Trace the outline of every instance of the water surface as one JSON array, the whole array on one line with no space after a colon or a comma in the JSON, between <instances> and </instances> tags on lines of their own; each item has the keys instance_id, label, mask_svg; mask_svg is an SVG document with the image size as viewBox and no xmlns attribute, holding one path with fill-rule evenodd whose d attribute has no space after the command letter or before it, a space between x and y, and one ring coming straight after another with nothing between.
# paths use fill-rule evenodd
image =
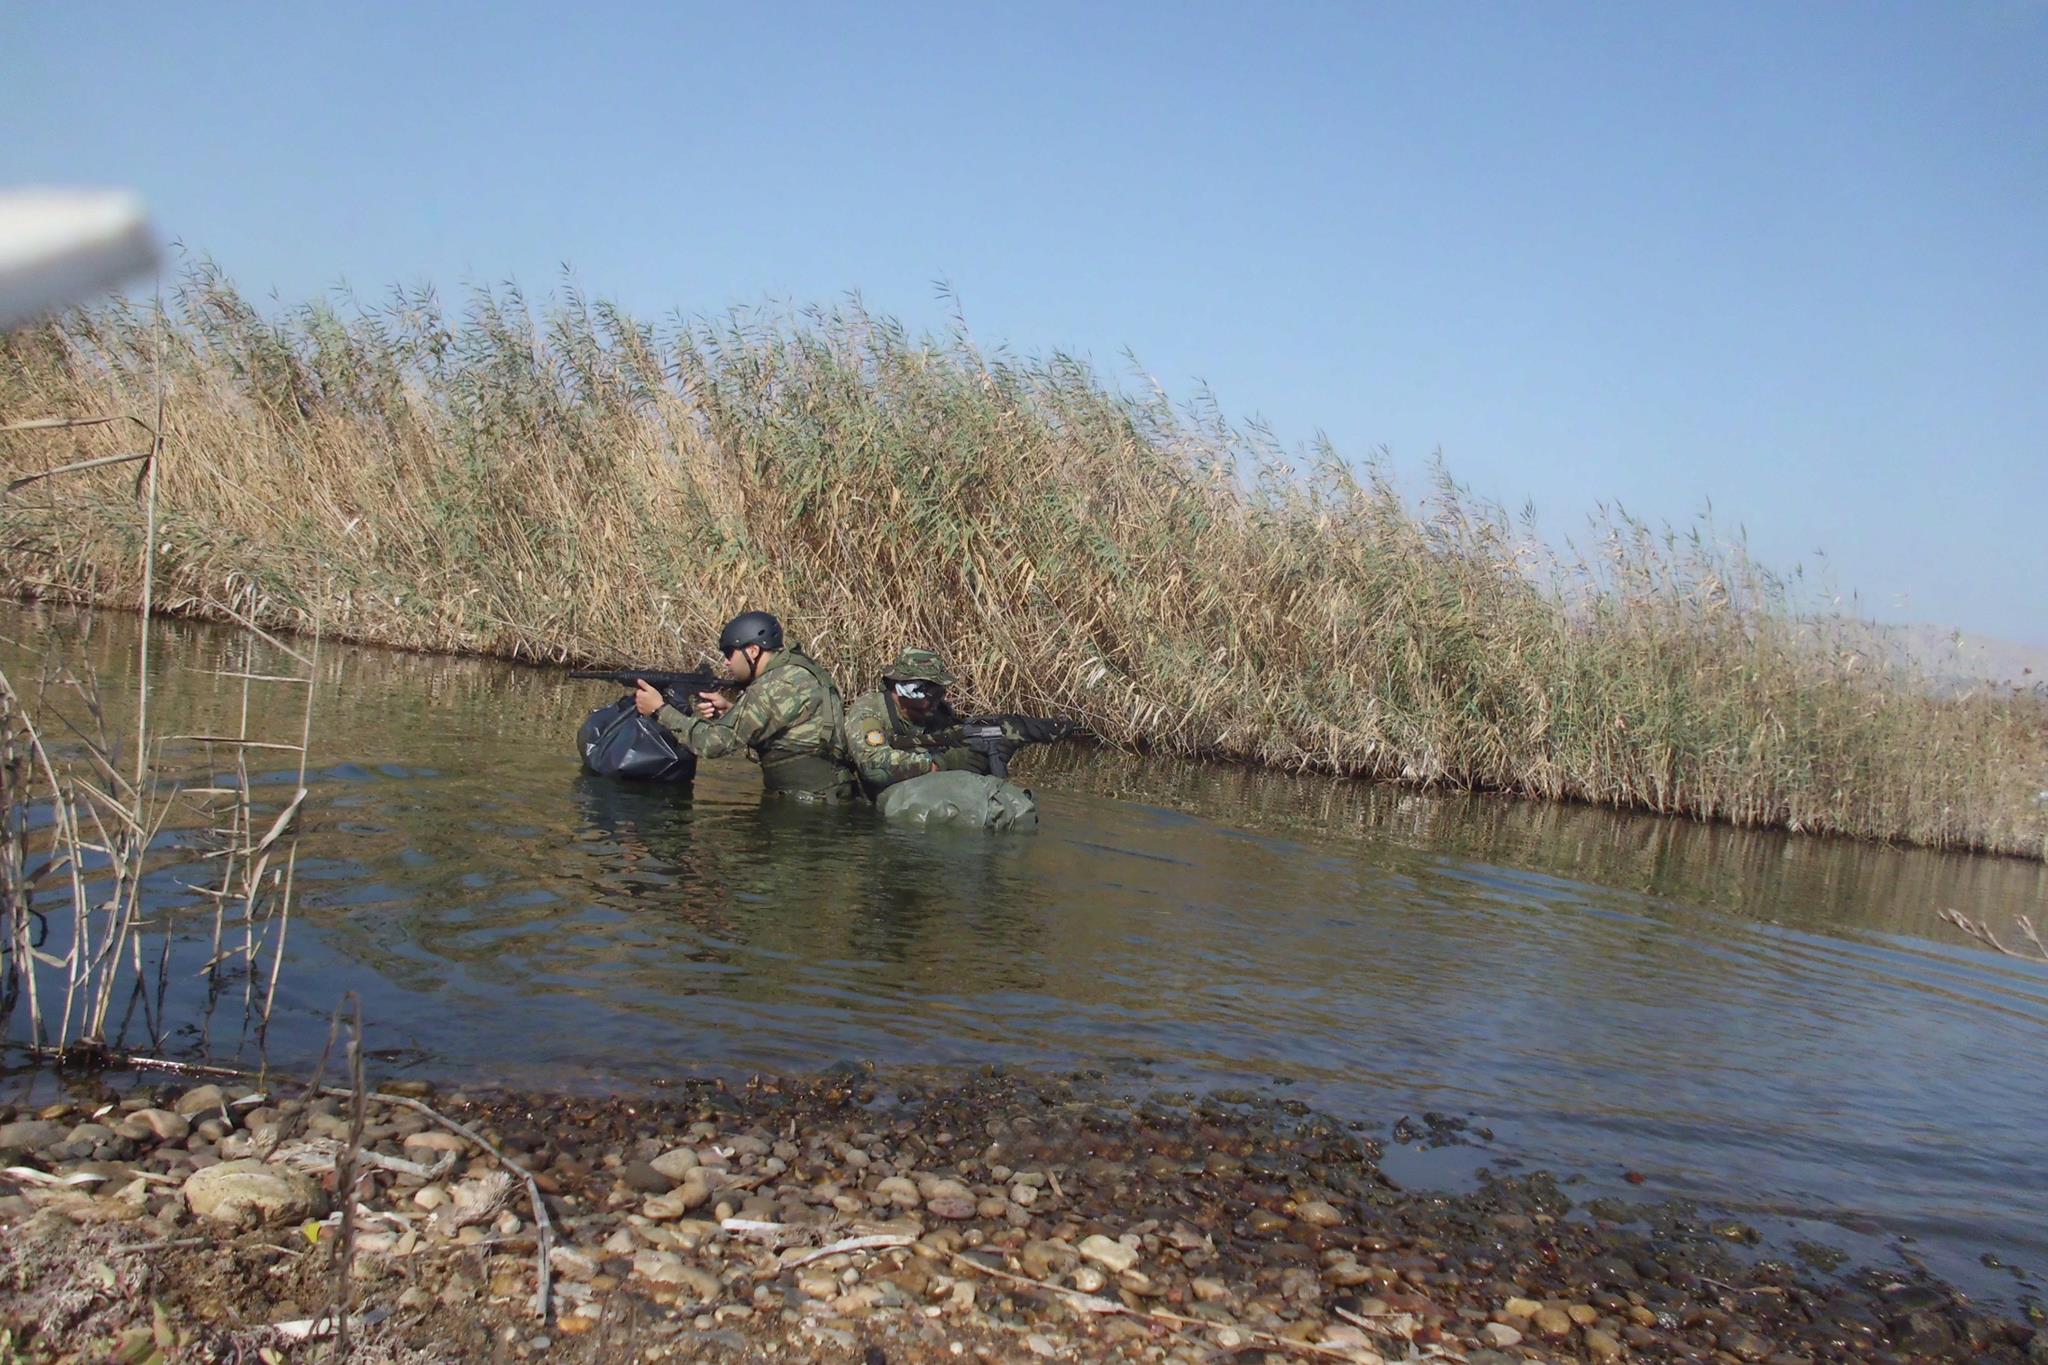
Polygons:
<instances>
[{"instance_id":1,"label":"water surface","mask_svg":"<svg viewBox=\"0 0 2048 1365\"><path fill-rule=\"evenodd\" d=\"M867 810L822 812L761 802L756 772L740 762L708 764L692 795L637 791L579 776L568 743L577 719L609 693L538 669L329 645L318 659L306 833L269 1060L298 1067L318 1059L337 998L358 992L382 1069L462 1083L637 1089L686 1072L817 1067L840 1061L1089 1067L1142 1086L1268 1088L1376 1126L1429 1109L1472 1115L1496 1135L1474 1158L1580 1172L1585 1192L1691 1196L1876 1258L1914 1258L1993 1297L2016 1291L1980 1254L2048 1270L2048 968L1975 950L1935 918L1945 906L2003 923L2048 904L2042 865L1759 834L1511 801L1434 798L1341 782L1163 762L1070 747L1019 763L1043 803L1043 829L1030 838L927 834L882 826ZM159 625L152 671L158 733L216 733L236 723L244 686L221 670L276 671L281 660L224 631ZM209 1016L201 977L212 909L176 882L207 880L195 862L156 874L171 953L166 1051L252 1058L233 998ZM56 661L98 668L118 725L133 678L134 620L9 610L0 617L0 665L23 687ZM271 683L253 689L253 732L288 741L299 731L296 690ZM252 777L273 809L295 780L295 759L271 752ZM190 745L169 751L198 781L220 772Z\"/></svg>"}]
</instances>

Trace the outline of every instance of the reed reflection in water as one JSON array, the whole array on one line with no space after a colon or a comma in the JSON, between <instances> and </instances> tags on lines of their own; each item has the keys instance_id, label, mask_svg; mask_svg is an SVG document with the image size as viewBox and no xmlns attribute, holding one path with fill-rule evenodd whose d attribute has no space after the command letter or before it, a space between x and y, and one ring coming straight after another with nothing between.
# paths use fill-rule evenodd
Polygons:
<instances>
[{"instance_id":1,"label":"reed reflection in water","mask_svg":"<svg viewBox=\"0 0 2048 1365\"><path fill-rule=\"evenodd\" d=\"M2048 1126L2048 969L1981 953L1934 919L1946 905L1999 923L2048 902L2048 870L2035 863L1881 849L1498 800L1457 799L1079 750L1032 754L1024 766L1045 807L1039 834L1009 839L890 829L868 812L763 804L750 767L709 764L693 795L632 790L578 776L568 743L581 712L607 698L542 670L333 647L325 651L300 899L269 1055L288 1067L317 1059L335 998L356 989L385 1064L456 1082L638 1089L688 1071L875 1063L1092 1067L1146 1086L1269 1086L1374 1125L1428 1108L1474 1113L1500 1135L1492 1154L1585 1172L1584 1192L1696 1195L1724 1205L1916 1236L1937 1270L1982 1282L1978 1253L2048 1265L2048 1197L2038 1137ZM0 630L10 673L55 650L94 660L110 679L129 657L133 621L14 613ZM240 697L204 672L227 644L209 630L164 626L155 706L196 730ZM182 981L205 918L168 866L158 873Z\"/></svg>"}]
</instances>

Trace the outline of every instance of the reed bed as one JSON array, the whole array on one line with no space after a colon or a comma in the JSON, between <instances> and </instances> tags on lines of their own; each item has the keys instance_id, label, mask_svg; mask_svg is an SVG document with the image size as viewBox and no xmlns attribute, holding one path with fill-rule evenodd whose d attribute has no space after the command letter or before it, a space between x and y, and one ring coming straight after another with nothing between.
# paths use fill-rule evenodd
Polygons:
<instances>
[{"instance_id":1,"label":"reed bed","mask_svg":"<svg viewBox=\"0 0 2048 1365\"><path fill-rule=\"evenodd\" d=\"M921 337L853 302L783 315L747 310L653 326L570 290L538 309L512 288L474 291L453 316L431 291L262 312L202 263L161 308L120 303L7 339L0 355L0 419L141 409L161 368L167 431L181 452L160 471L155 594L160 609L203 615L229 609L277 626L401 646L534 660L692 662L726 616L747 606L776 609L851 688L906 642L941 648L981 700L1077 717L1108 742L1184 755L1931 845L2048 857L2048 709L2037 696L1992 690L1939 698L1862 627L1818 609L1705 527L1681 536L1608 515L1578 549L1557 552L1440 472L1423 498L1403 497L1382 464L1281 448L1263 430L1229 425L1206 398L1178 407L1154 387L1126 392L1067 354L1030 360L978 348L965 331ZM137 606L144 523L130 471L110 465L22 486L0 502L0 564L23 593ZM0 436L0 469L10 478L123 452L117 425Z\"/></svg>"},{"instance_id":2,"label":"reed bed","mask_svg":"<svg viewBox=\"0 0 2048 1365\"><path fill-rule=\"evenodd\" d=\"M234 734L157 734L150 726L151 675L149 631L139 634L130 726L111 726L97 676L48 651L32 696L0 672L0 1035L60 1064L106 1064L139 1036L160 1050L174 1029L167 1013L175 931L170 905L191 891L213 900L212 952L196 973L207 981L207 1002L197 1026L209 1041L216 1004L241 980L244 1029L261 1047L276 1000L297 864L298 816L303 804L319 632L310 659L220 603L208 610L241 621L244 666L229 675L240 684L239 722ZM49 465L6 491L141 463L134 489L142 535L134 550L139 610L153 610L160 479L167 452L161 315L148 378L154 421L130 412L13 417L0 432L39 439L131 423L147 436L144 450ZM251 730L251 694L258 683L302 688L296 743L262 739ZM292 795L273 814L255 794L247 759L250 748L295 752L298 778ZM217 886L197 886L165 878L195 843L219 867ZM304 666L304 675L254 672L257 639ZM181 776L194 766L210 777L194 782ZM152 953L144 945L150 927L160 930Z\"/></svg>"}]
</instances>

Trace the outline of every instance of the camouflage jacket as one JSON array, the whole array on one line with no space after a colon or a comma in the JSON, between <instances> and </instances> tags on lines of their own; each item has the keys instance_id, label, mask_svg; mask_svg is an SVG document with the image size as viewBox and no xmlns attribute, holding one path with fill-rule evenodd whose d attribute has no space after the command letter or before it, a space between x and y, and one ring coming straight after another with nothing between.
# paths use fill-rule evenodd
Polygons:
<instances>
[{"instance_id":1,"label":"camouflage jacket","mask_svg":"<svg viewBox=\"0 0 2048 1365\"><path fill-rule=\"evenodd\" d=\"M686 748L703 758L719 758L749 750L762 769L764 786L770 791L833 799L851 798L856 789L855 774L841 751L842 700L830 677L793 642L773 655L762 675L749 684L729 712L712 722L665 705L656 716Z\"/></svg>"},{"instance_id":2,"label":"camouflage jacket","mask_svg":"<svg viewBox=\"0 0 2048 1365\"><path fill-rule=\"evenodd\" d=\"M941 770L989 771L986 758L964 747L958 715L943 705L921 726L901 714L887 689L858 696L845 710L843 749L857 769L862 789L872 798L895 783Z\"/></svg>"}]
</instances>

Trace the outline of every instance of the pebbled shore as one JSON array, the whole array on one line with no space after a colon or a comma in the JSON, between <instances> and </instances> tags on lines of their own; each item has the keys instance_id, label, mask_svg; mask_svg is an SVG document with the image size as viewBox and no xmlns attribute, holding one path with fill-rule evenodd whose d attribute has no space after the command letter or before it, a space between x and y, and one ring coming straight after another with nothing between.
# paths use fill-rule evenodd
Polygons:
<instances>
[{"instance_id":1,"label":"pebbled shore","mask_svg":"<svg viewBox=\"0 0 2048 1365\"><path fill-rule=\"evenodd\" d=\"M1300 1106L1234 1094L1129 1101L1087 1079L991 1074L883 1077L852 1069L798 1079L685 1083L637 1100L433 1092L417 1084L368 1102L357 1148L347 1098L292 1083L175 1082L0 1116L0 1323L24 1360L334 1360L338 1165L358 1167L348 1358L899 1362L1056 1359L1161 1362L1460 1359L1483 1365L1530 1360L2048 1362L2048 1330L1983 1312L1940 1282L1867 1271L1829 1277L1758 1252L1751 1230L1673 1205L1573 1204L1549 1175L1486 1179L1470 1194L1412 1193L1383 1176L1372 1137ZM549 1317L534 1312L545 1259Z\"/></svg>"}]
</instances>

